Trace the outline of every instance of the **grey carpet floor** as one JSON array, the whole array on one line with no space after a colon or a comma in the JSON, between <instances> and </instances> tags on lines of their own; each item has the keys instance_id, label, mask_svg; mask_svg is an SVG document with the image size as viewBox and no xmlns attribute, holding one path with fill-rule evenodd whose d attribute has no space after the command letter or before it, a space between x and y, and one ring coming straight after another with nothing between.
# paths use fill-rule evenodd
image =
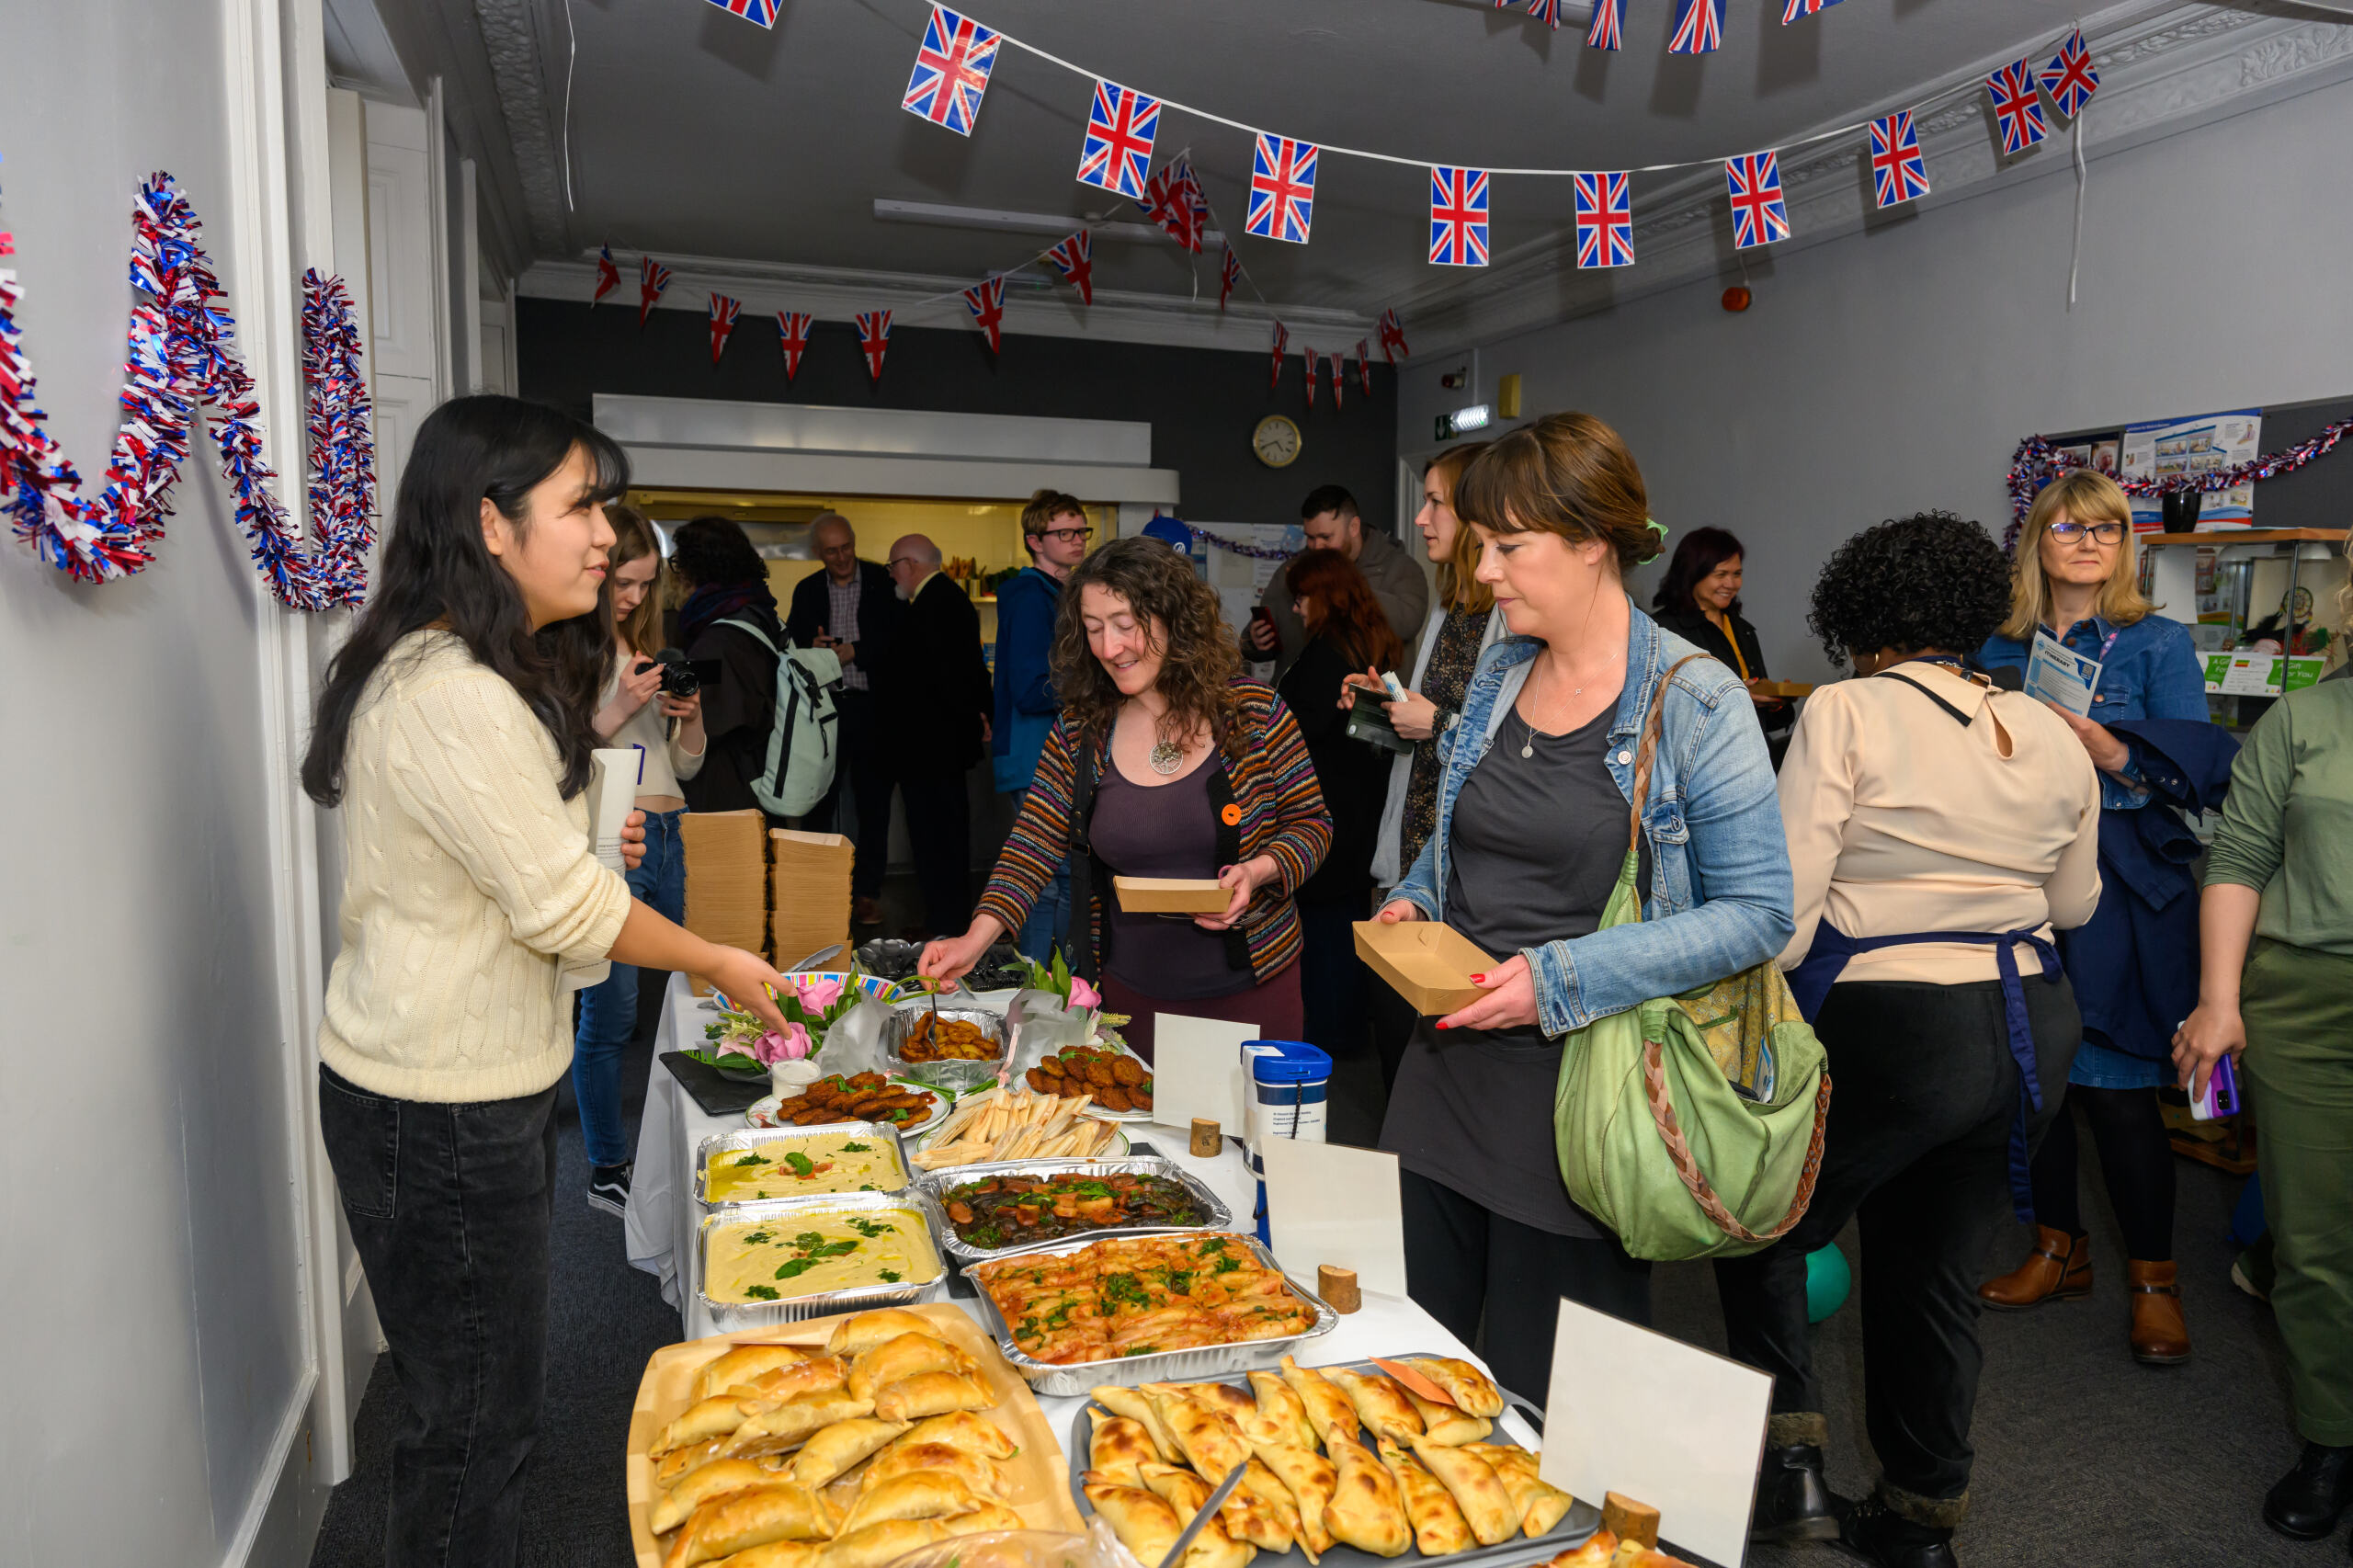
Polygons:
<instances>
[{"instance_id":1,"label":"grey carpet floor","mask_svg":"<svg viewBox=\"0 0 2353 1568\"><path fill-rule=\"evenodd\" d=\"M2127 1354L2122 1253L2092 1169L2085 1172L2097 1285L2090 1300L1980 1319L1987 1362L1973 1428L1978 1448L1971 1511L1957 1538L1960 1558L1972 1568L2252 1568L2345 1563L2346 1540L2299 1544L2272 1534L2258 1518L2263 1493L2294 1460L2280 1344L2268 1308L2231 1286L2226 1223L2240 1181L2182 1161L2177 1247L2196 1356L2180 1368L2141 1368ZM586 1206L581 1139L567 1089L562 1127L547 1405L539 1449L528 1477L521 1561L532 1568L626 1568L633 1562L624 1515L621 1458L632 1399L646 1358L678 1335L678 1321L652 1278L627 1267L618 1218ZM376 1568L381 1562L390 1447L401 1403L386 1358L381 1358L358 1416L356 1473L335 1491L313 1555L313 1568ZM1867 1490L1875 1472L1861 1422L1861 1355L1857 1310L1852 1301L1817 1331L1831 1419L1830 1483L1850 1496ZM1656 1274L1657 1326L1691 1342L1722 1349L1722 1317L1707 1267L1674 1266ZM1836 1568L1854 1560L1835 1546L1752 1551L1759 1568ZM651 1043L642 1040L625 1061L626 1116L635 1128ZM1988 1273L2007 1268L2026 1253L2023 1227L1986 1260ZM1868 1274L1850 1231L1842 1240L1862 1290Z\"/></svg>"}]
</instances>

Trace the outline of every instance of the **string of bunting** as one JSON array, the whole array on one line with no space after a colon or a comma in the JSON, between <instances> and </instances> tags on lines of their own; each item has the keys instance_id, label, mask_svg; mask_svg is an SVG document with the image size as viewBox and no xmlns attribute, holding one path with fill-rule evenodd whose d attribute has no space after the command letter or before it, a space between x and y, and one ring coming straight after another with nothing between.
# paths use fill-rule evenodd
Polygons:
<instances>
[{"instance_id":1,"label":"string of bunting","mask_svg":"<svg viewBox=\"0 0 2353 1568\"><path fill-rule=\"evenodd\" d=\"M1778 148L1611 171L1546 168L1477 169L1275 134L1217 113L1129 87L934 1L901 103L904 109L964 137L973 136L995 65L1006 45L1089 81L1092 92L1074 178L1135 201L1188 252L1198 255L1211 212L1185 153L1149 172L1163 113L1171 111L1242 131L1254 139L1244 234L1299 245L1310 242L1320 168L1327 156L1424 167L1431 176L1427 261L1434 266L1474 267L1489 265L1493 185L1498 176L1572 180L1578 268L1617 268L1635 265L1631 176L1715 165L1722 169L1738 250L1778 244L1793 233L1779 158L1786 152L1866 134L1877 208L1885 209L1927 197L1930 187L1915 117L1982 89L1990 100L2006 157L2020 155L2048 137L2044 96L2063 117L2078 117L2098 88L2099 75L2080 28L2072 28L2045 64L2027 55L1974 82L1947 89L1907 109L1801 137ZM1668 52L1711 53L1722 44L1724 0L1677 0ZM1008 271L1051 259L1091 304L1085 229ZM1597 0L1586 43L1605 51L1623 48L1623 0ZM772 0L709 0L733 15L772 28L779 10ZM1220 310L1246 271L1229 241L1221 268ZM1841 0L1783 0L1783 26L1818 15ZM1392 364L1405 351L1392 311L1384 313L1381 347ZM1552 28L1562 26L1562 0L1525 0L1530 17ZM999 319L966 289L977 324L999 348ZM1305 358L1310 404L1321 364L1311 352ZM1001 289L999 272L977 290ZM1341 396L1335 356L1335 398Z\"/></svg>"},{"instance_id":2,"label":"string of bunting","mask_svg":"<svg viewBox=\"0 0 2353 1568\"><path fill-rule=\"evenodd\" d=\"M2353 427L2353 419L2332 424L2306 441L2227 468L2143 479L2118 477L2117 483L2128 495L2154 496L2192 490L2211 493L2275 478L2296 471L2333 450ZM2015 517L2005 536L2006 547L2013 545L2038 494L2048 483L2086 464L2061 452L2049 439L2036 435L2019 442L2006 478Z\"/></svg>"},{"instance_id":3,"label":"string of bunting","mask_svg":"<svg viewBox=\"0 0 2353 1568\"><path fill-rule=\"evenodd\" d=\"M152 562L172 512L171 494L191 449L191 426L199 403L212 408L211 432L252 557L278 599L290 608L311 610L360 603L366 592L365 553L373 541L374 473L360 337L342 280L306 272L302 324L311 549L294 538L266 454L253 379L233 345L235 324L199 238L201 223L169 174L157 172L142 188L134 206L130 281L149 298L133 306L127 341L122 414L100 493L85 496L81 475L47 429L17 316L23 291L15 273L0 270L0 508L39 557L77 580L99 584L134 574Z\"/></svg>"},{"instance_id":4,"label":"string of bunting","mask_svg":"<svg viewBox=\"0 0 2353 1568\"><path fill-rule=\"evenodd\" d=\"M1165 514L1156 514L1153 521L1172 523L1184 529L1192 540L1251 559L1271 561L1287 561L1296 552L1290 550L1249 544L1188 523Z\"/></svg>"}]
</instances>

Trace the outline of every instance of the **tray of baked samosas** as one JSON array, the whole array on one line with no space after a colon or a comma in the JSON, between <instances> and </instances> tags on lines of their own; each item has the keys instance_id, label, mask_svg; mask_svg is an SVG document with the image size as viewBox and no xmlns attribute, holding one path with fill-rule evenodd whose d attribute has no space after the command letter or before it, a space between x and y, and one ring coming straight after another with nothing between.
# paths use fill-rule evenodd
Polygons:
<instances>
[{"instance_id":1,"label":"tray of baked samosas","mask_svg":"<svg viewBox=\"0 0 2353 1568\"><path fill-rule=\"evenodd\" d=\"M628 1515L639 1568L879 1568L925 1546L983 1531L1083 1528L1070 1500L1055 1438L1028 1386L962 1310L938 1302L804 1321L665 1346L650 1358L631 1418L625 1463Z\"/></svg>"},{"instance_id":2,"label":"tray of baked samosas","mask_svg":"<svg viewBox=\"0 0 2353 1568\"><path fill-rule=\"evenodd\" d=\"M1507 1398L1479 1367L1456 1358L1394 1357L1443 1402L1417 1393L1369 1361L1305 1369L1285 1355L1279 1370L1256 1370L1211 1381L1097 1386L1074 1419L1069 1445L1072 1497L1083 1512L1099 1514L1143 1564L1156 1564L1222 1478L1242 1464L1245 1475L1176 1568L1242 1568L1257 1553L1302 1552L1304 1561L1357 1568L1414 1551L1463 1564L1534 1563L1584 1545L1600 1526L1600 1510L1540 1481L1538 1456L1495 1427Z\"/></svg>"}]
</instances>

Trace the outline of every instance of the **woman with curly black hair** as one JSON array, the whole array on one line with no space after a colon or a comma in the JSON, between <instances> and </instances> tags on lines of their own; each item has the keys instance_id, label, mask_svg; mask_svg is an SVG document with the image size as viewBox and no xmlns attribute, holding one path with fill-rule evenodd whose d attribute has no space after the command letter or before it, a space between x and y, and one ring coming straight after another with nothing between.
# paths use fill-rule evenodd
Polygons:
<instances>
[{"instance_id":1,"label":"woman with curly black hair","mask_svg":"<svg viewBox=\"0 0 2353 1568\"><path fill-rule=\"evenodd\" d=\"M1293 715L1272 688L1242 678L1240 654L1215 593L1184 558L1153 538L1129 537L1090 553L1063 585L1049 667L1063 707L969 930L926 946L918 972L942 980L962 976L1000 937L1019 930L1066 856L1071 872L1073 968L1099 985L1106 1008L1131 1017L1124 1037L1149 1062L1157 1009L1256 1026L1265 1039L1302 1038L1298 891L1328 855L1333 826L1307 746ZM1215 879L1228 892L1226 908L1188 917L1122 910L1108 884L1112 873L1141 878Z\"/></svg>"},{"instance_id":2,"label":"woman with curly black hair","mask_svg":"<svg viewBox=\"0 0 2353 1568\"><path fill-rule=\"evenodd\" d=\"M1840 1538L1888 1568L1946 1568L1967 1497L1972 1452L1968 1436L1982 1358L1974 1329L1977 1276L2001 1219L2005 1191L2023 1204L2029 1153L2056 1108L2082 1026L2051 937L2090 918L2098 898L2099 781L2086 750L2057 715L2024 694L1999 688L1966 658L2009 613L2009 563L1979 525L1938 512L1881 524L1847 541L1821 572L1809 620L1835 663L1852 660L1860 677L1820 688L1800 717L1778 784L1795 883L1796 935L1780 960L1825 1048L1835 1088L1821 1176L1807 1216L1773 1248L1716 1266L1733 1353L1776 1378L1768 1446L1751 1534L1761 1540ZM1821 1477L1825 1423L1807 1336L1806 1258L1858 1216L1870 1283L1863 1297L1866 1425L1883 1471L1873 1496L1838 1507Z\"/></svg>"}]
</instances>

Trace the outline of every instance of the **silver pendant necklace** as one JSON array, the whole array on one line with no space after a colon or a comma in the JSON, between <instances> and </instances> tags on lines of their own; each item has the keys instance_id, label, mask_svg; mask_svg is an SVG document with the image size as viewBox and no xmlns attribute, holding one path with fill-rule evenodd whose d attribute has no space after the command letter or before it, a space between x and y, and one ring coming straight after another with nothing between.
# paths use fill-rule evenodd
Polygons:
<instances>
[{"instance_id":1,"label":"silver pendant necklace","mask_svg":"<svg viewBox=\"0 0 2353 1568\"><path fill-rule=\"evenodd\" d=\"M1183 761L1183 749L1173 742L1165 738L1157 741L1148 756L1149 765L1156 774L1165 777L1173 776L1179 770Z\"/></svg>"},{"instance_id":2,"label":"silver pendant necklace","mask_svg":"<svg viewBox=\"0 0 2353 1568\"><path fill-rule=\"evenodd\" d=\"M1532 722L1524 715L1518 714L1515 709L1515 716L1520 718L1525 733L1525 739L1519 754L1524 760L1533 756L1533 744L1536 734ZM1570 692L1570 702L1573 706L1586 685L1591 685L1591 678ZM1608 668L1614 669L1616 662L1614 657Z\"/></svg>"}]
</instances>

